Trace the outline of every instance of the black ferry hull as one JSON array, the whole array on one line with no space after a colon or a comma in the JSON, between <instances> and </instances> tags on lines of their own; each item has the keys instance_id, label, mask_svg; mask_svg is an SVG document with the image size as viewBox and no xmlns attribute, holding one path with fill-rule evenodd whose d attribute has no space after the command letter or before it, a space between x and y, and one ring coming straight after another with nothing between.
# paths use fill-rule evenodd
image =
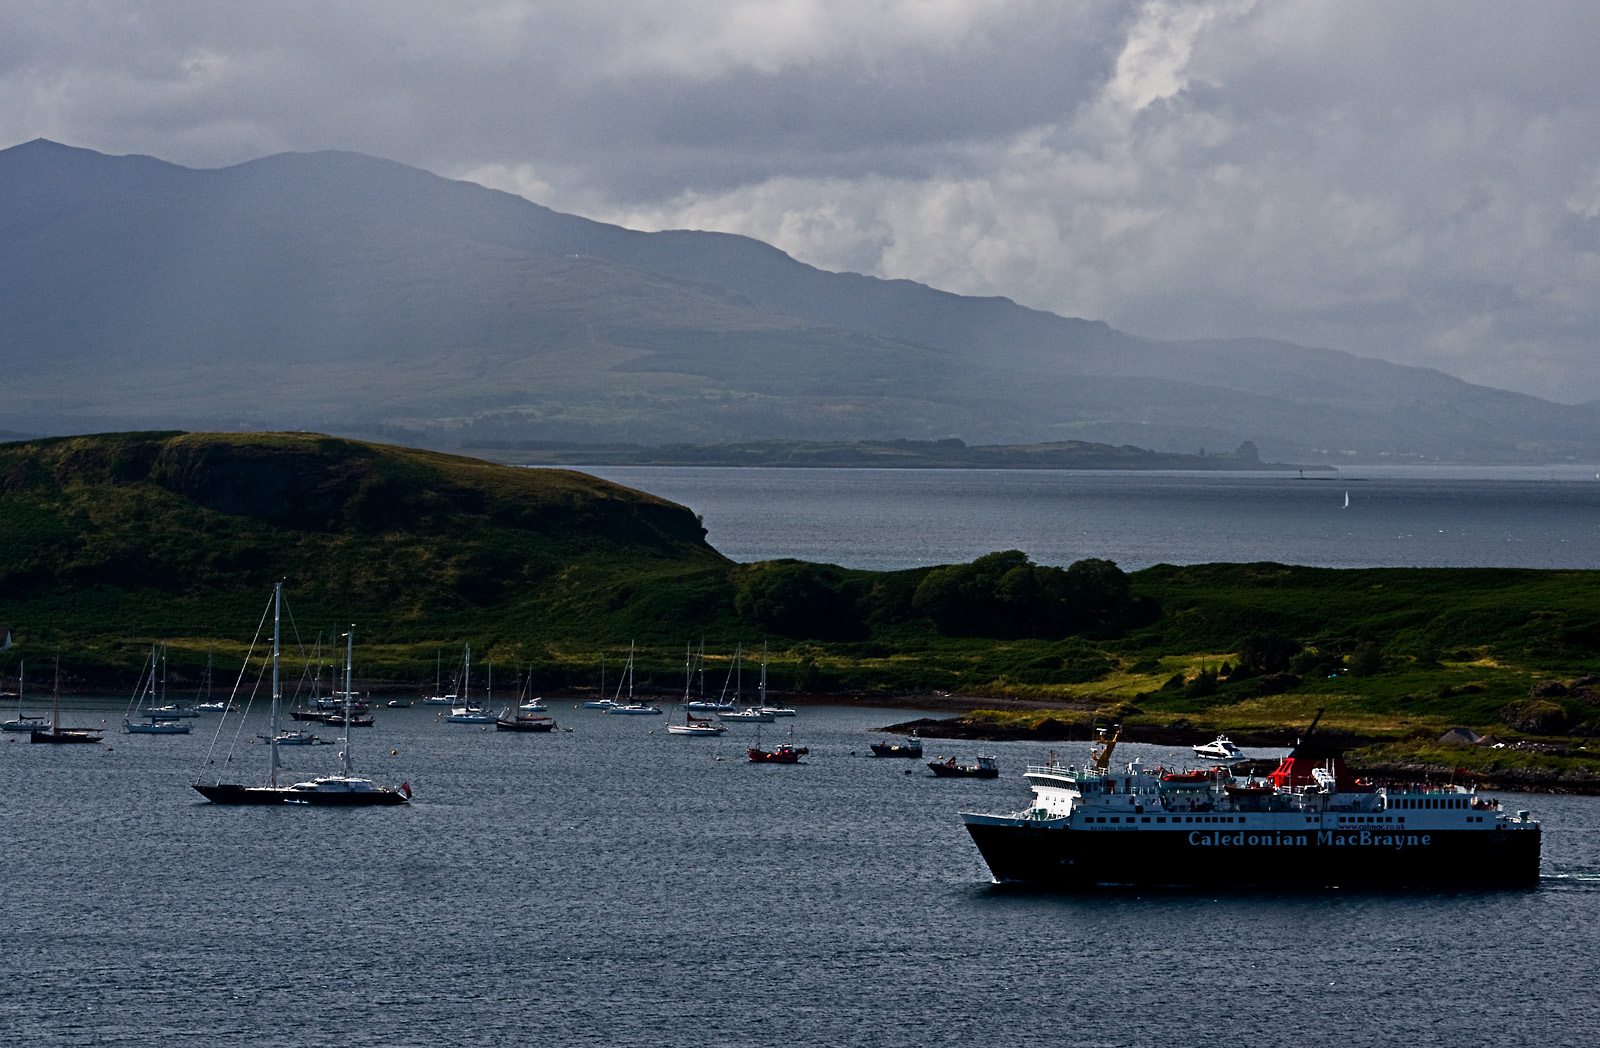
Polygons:
<instances>
[{"instance_id":1,"label":"black ferry hull","mask_svg":"<svg viewBox=\"0 0 1600 1048\"><path fill-rule=\"evenodd\" d=\"M1540 858L1540 828L1508 830L1247 832L1240 830L1110 832L968 820L967 828L997 882L1025 884L1054 889L1078 889L1109 885L1221 887L1523 887L1537 884Z\"/></svg>"}]
</instances>

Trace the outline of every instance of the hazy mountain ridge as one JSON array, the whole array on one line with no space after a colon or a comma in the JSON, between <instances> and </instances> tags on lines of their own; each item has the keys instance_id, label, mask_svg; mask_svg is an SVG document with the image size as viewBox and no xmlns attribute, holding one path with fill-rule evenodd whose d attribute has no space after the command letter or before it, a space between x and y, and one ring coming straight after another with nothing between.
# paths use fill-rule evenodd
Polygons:
<instances>
[{"instance_id":1,"label":"hazy mountain ridge","mask_svg":"<svg viewBox=\"0 0 1600 1048\"><path fill-rule=\"evenodd\" d=\"M109 157L40 140L0 152L0 353L10 389L0 428L61 432L89 426L299 426L346 433L404 434L440 446L465 438L724 442L760 438L859 439L959 437L985 443L1091 440L1189 452L1254 440L1267 457L1310 461L1340 453L1511 461L1600 456L1600 411L1472 385L1435 371L1260 339L1160 343L992 298L965 298L909 282L819 271L751 238L699 232L640 233L553 211L511 195L351 153L282 154L223 169L199 172L146 157Z\"/></svg>"}]
</instances>

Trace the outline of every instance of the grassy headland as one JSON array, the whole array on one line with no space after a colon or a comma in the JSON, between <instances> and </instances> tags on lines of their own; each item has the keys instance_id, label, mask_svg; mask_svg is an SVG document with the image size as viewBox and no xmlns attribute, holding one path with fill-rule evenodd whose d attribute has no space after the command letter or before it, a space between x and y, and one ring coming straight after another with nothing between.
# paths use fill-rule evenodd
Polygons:
<instances>
[{"instance_id":1,"label":"grassy headland","mask_svg":"<svg viewBox=\"0 0 1600 1048\"><path fill-rule=\"evenodd\" d=\"M1136 735L1180 741L1226 730L1237 739L1284 740L1320 706L1370 765L1519 774L1572 786L1600 780L1600 765L1581 747L1600 725L1600 682L1589 679L1600 644L1600 572L1467 569L1319 570L1274 564L1159 566L1130 574L1092 559L1062 569L1031 564L1021 552L995 553L965 565L882 573L790 561L737 565L711 549L693 512L660 499L566 470L515 468L462 457L302 434L129 433L0 444L0 623L10 624L17 645L0 656L0 674L10 677L25 657L34 683L58 652L68 686L131 686L152 642L167 643L172 684L195 680L211 658L221 679L239 671L275 579L288 580L291 647L357 624L358 673L373 685L410 689L432 683L436 654L472 642L475 660L532 676L542 690L594 686L602 658L615 669L632 641L639 645L638 678L646 688L681 689L685 641L706 644L709 686L718 690L736 644L769 648L774 687L823 698L940 705L974 713L942 730L980 736L1077 737L1115 719ZM1509 748L1440 749L1434 740L1456 725L1499 736Z\"/></svg>"}]
</instances>

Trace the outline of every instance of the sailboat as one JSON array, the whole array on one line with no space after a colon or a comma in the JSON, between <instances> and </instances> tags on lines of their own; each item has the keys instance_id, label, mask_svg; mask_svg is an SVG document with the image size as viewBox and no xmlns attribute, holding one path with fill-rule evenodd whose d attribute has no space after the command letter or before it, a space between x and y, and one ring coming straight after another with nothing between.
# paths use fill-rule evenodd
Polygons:
<instances>
[{"instance_id":1,"label":"sailboat","mask_svg":"<svg viewBox=\"0 0 1600 1048\"><path fill-rule=\"evenodd\" d=\"M1344 501L1343 508L1349 508L1350 503L1349 494L1347 490L1344 494Z\"/></svg>"},{"instance_id":2,"label":"sailboat","mask_svg":"<svg viewBox=\"0 0 1600 1048\"><path fill-rule=\"evenodd\" d=\"M30 732L30 743L59 744L74 744L97 743L102 741L100 732L96 730L64 729L60 725L59 657L56 663L55 684L53 690L51 725L48 730L35 729Z\"/></svg>"},{"instance_id":3,"label":"sailboat","mask_svg":"<svg viewBox=\"0 0 1600 1048\"><path fill-rule=\"evenodd\" d=\"M268 739L269 759L268 785L262 786L194 782L192 787L213 803L235 805L389 806L406 804L411 796L409 785L403 782L397 790L379 786L368 779L353 777L351 773L350 732L347 728L342 742L340 775L321 777L287 786L277 785L280 765L278 736L281 732L280 636L282 581L275 585L273 600L272 699L272 736ZM353 624L347 636L346 695L350 693L350 656L353 652ZM352 711L346 706L347 720Z\"/></svg>"},{"instance_id":4,"label":"sailboat","mask_svg":"<svg viewBox=\"0 0 1600 1048\"><path fill-rule=\"evenodd\" d=\"M697 718L690 711L688 697L693 687L694 670L690 650L686 643L686 675L684 711L685 719L684 724L668 724L668 733L675 735L707 737L719 736L725 733L726 727L717 723L711 718ZM702 681L703 679L703 651L702 653Z\"/></svg>"},{"instance_id":5,"label":"sailboat","mask_svg":"<svg viewBox=\"0 0 1600 1048\"><path fill-rule=\"evenodd\" d=\"M628 693L628 700L625 704L620 701L622 685L619 681L617 696L606 712L610 714L625 715L658 715L664 712L659 707L646 703L637 702L634 697L633 686L634 646L630 642L630 654L625 670Z\"/></svg>"},{"instance_id":6,"label":"sailboat","mask_svg":"<svg viewBox=\"0 0 1600 1048\"><path fill-rule=\"evenodd\" d=\"M29 732L49 728L49 723L42 715L38 717L31 717L23 714L23 698L25 679L25 659L19 666L18 688L17 697L18 702L17 715L15 719L6 721L0 724L0 730L11 732Z\"/></svg>"},{"instance_id":7,"label":"sailboat","mask_svg":"<svg viewBox=\"0 0 1600 1048\"><path fill-rule=\"evenodd\" d=\"M598 698L581 703L582 708L602 710L609 710L614 704L611 699L606 697L605 672L605 661L603 657L600 661L600 682Z\"/></svg>"},{"instance_id":8,"label":"sailboat","mask_svg":"<svg viewBox=\"0 0 1600 1048\"><path fill-rule=\"evenodd\" d=\"M452 723L481 724L493 723L496 719L495 715L484 708L473 704L470 697L470 643L465 647L462 695L464 704L452 708L451 712L445 719Z\"/></svg>"},{"instance_id":9,"label":"sailboat","mask_svg":"<svg viewBox=\"0 0 1600 1048\"><path fill-rule=\"evenodd\" d=\"M425 697L423 701L424 705L440 705L453 706L460 701L460 696L453 690L447 694L441 692L442 670L442 650L436 652L436 684L433 694Z\"/></svg>"},{"instance_id":10,"label":"sailboat","mask_svg":"<svg viewBox=\"0 0 1600 1048\"><path fill-rule=\"evenodd\" d=\"M548 733L556 729L556 722L548 716L526 714L524 711L542 711L547 708L535 697L526 702L522 701L532 689L532 673L519 687L517 697L510 708L503 710L495 722L497 731L528 732Z\"/></svg>"},{"instance_id":11,"label":"sailboat","mask_svg":"<svg viewBox=\"0 0 1600 1048\"><path fill-rule=\"evenodd\" d=\"M767 679L767 648L764 642L762 658L759 701L758 708L761 713L777 717L791 717L796 716L796 712L793 708L771 705L768 700Z\"/></svg>"},{"instance_id":12,"label":"sailboat","mask_svg":"<svg viewBox=\"0 0 1600 1048\"><path fill-rule=\"evenodd\" d=\"M771 723L775 719L772 714L763 712L758 705L740 709L736 708L742 700L742 643L736 647L733 665L730 669L729 677L734 683L733 708L726 712L719 712L719 718L725 722L748 723ZM726 681L723 692L726 694Z\"/></svg>"},{"instance_id":13,"label":"sailboat","mask_svg":"<svg viewBox=\"0 0 1600 1048\"><path fill-rule=\"evenodd\" d=\"M729 698L727 694L729 684L735 676L735 668L739 666L742 658L742 644L736 646L733 665L730 669L721 693L715 701L707 701L703 695L698 699L684 703L688 710L700 712L713 712L721 714L733 713L738 707L737 696ZM700 673L703 692L704 676L704 655L703 642L700 658Z\"/></svg>"},{"instance_id":14,"label":"sailboat","mask_svg":"<svg viewBox=\"0 0 1600 1048\"><path fill-rule=\"evenodd\" d=\"M131 705L136 710L142 696L145 701L145 710L141 715L147 719L143 722L130 719L133 711L125 713L121 731L131 734L173 735L190 733L190 726L170 711L171 707L155 708L157 664L157 649L153 644L151 654L148 678L142 678ZM162 691L161 700L165 705L165 654L163 650L161 658L161 673Z\"/></svg>"},{"instance_id":15,"label":"sailboat","mask_svg":"<svg viewBox=\"0 0 1600 1048\"><path fill-rule=\"evenodd\" d=\"M213 657L212 652L208 647L208 655L207 668L201 690L205 696L205 701L196 702L195 709L202 712L226 712L231 708L228 700L216 700L212 698L213 670Z\"/></svg>"},{"instance_id":16,"label":"sailboat","mask_svg":"<svg viewBox=\"0 0 1600 1048\"><path fill-rule=\"evenodd\" d=\"M715 722L712 718L697 718L686 710L684 724L668 724L668 734L705 737L720 736L726 732L726 726Z\"/></svg>"}]
</instances>

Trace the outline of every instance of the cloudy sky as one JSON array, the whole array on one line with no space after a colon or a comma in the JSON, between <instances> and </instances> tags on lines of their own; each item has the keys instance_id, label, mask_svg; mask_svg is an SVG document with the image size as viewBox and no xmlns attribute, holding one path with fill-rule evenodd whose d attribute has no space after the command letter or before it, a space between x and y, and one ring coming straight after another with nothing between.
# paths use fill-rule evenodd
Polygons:
<instances>
[{"instance_id":1,"label":"cloudy sky","mask_svg":"<svg viewBox=\"0 0 1600 1048\"><path fill-rule=\"evenodd\" d=\"M962 293L987 294L1161 338L1262 335L1440 368L1464 378L1573 402L1600 394L1600 4L1392 0L587 0L280 0L268 5L204 0L20 0L0 6L0 147L41 136L110 153L145 153L195 167L221 166L284 150L351 149L513 191L552 207L643 229L693 227L751 234L817 266L908 278Z\"/></svg>"}]
</instances>

